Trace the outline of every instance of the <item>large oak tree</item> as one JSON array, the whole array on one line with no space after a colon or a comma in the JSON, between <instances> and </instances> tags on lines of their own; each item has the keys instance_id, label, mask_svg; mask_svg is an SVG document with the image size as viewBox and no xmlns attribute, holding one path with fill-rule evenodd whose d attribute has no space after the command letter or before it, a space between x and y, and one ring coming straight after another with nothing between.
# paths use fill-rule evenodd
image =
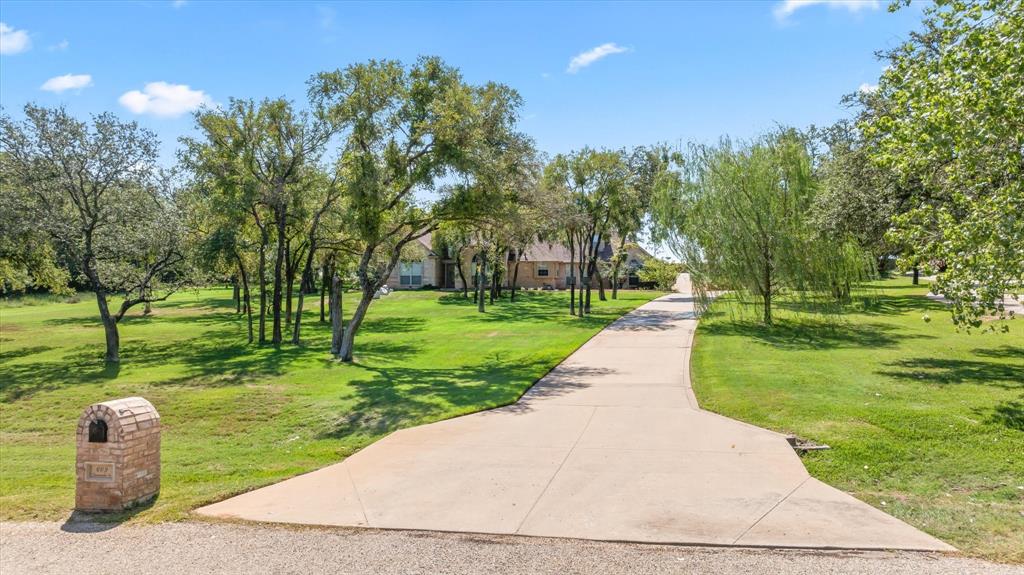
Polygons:
<instances>
[{"instance_id":1,"label":"large oak tree","mask_svg":"<svg viewBox=\"0 0 1024 575\"><path fill-rule=\"evenodd\" d=\"M16 121L5 115L0 118L0 144L2 148L2 180L21 187L28 192L25 216L51 238L56 248L68 256L95 295L106 338L106 362L120 362L119 322L132 307L166 299L182 280L181 220L167 181L156 169L158 143L154 134L132 122L123 122L110 114L95 115L89 124L71 117L63 108L51 109L27 104L24 121ZM116 309L112 309L109 300L114 294L124 297Z\"/></svg>"}]
</instances>

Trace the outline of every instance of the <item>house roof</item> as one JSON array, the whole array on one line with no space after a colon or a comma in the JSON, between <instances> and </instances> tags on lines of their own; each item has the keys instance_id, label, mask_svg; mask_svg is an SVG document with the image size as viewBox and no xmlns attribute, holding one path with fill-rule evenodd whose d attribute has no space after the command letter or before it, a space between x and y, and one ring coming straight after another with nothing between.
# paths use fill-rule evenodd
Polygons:
<instances>
[{"instance_id":1,"label":"house roof","mask_svg":"<svg viewBox=\"0 0 1024 575\"><path fill-rule=\"evenodd\" d=\"M570 250L566 247L558 243L536 242L524 250L523 257L524 261L541 261L568 262L572 260Z\"/></svg>"},{"instance_id":2,"label":"house roof","mask_svg":"<svg viewBox=\"0 0 1024 575\"><path fill-rule=\"evenodd\" d=\"M531 261L569 262L574 260L568 248L560 243L554 242L545 242L541 241L533 244L524 250L524 260ZM610 260L618 241L613 237L610 242L604 242L598 253L598 257L603 260ZM639 245L633 244L627 250L643 259L653 257Z\"/></svg>"},{"instance_id":3,"label":"house roof","mask_svg":"<svg viewBox=\"0 0 1024 575\"><path fill-rule=\"evenodd\" d=\"M432 233L427 233L427 234L418 238L418 241L421 246L427 250L427 255L436 257L437 253L433 250L432 241Z\"/></svg>"}]
</instances>

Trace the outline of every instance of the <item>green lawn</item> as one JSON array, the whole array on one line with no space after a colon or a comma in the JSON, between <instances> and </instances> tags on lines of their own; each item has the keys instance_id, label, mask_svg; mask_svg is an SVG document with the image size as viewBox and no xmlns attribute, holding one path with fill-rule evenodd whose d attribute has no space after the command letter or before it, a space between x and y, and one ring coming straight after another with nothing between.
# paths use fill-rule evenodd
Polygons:
<instances>
[{"instance_id":1,"label":"green lawn","mask_svg":"<svg viewBox=\"0 0 1024 575\"><path fill-rule=\"evenodd\" d=\"M144 318L140 309L121 323L122 364L117 371L103 368L103 337L94 300L86 293L77 304L41 299L0 306L0 519L65 518L74 504L74 434L80 412L91 403L136 394L149 399L161 413L163 428L163 487L158 501L135 517L144 520L178 519L196 506L333 463L393 430L510 403L541 376L614 318L659 294L651 292L620 292L620 300L594 303L594 314L582 320L568 315L566 293L527 292L514 304L505 300L481 314L459 295L429 291L396 293L374 303L356 341L356 365L339 364L328 359L329 329L312 309L304 317L304 346L260 347L245 344L244 322L234 313L229 289L213 289L178 294ZM353 309L356 294L348 294L345 309Z\"/></svg>"},{"instance_id":2,"label":"green lawn","mask_svg":"<svg viewBox=\"0 0 1024 575\"><path fill-rule=\"evenodd\" d=\"M948 542L970 554L1017 562L1024 562L1024 318L1007 322L1009 333L956 333L943 306L924 298L927 288L898 279L880 282L854 298L854 303L828 316L810 313L810 304L784 300L777 310L777 325L770 329L756 323L757 312L727 296L716 302L698 327L692 369L696 394L704 408L748 422L831 445L832 450L809 453L803 460L812 475Z\"/></svg>"}]
</instances>

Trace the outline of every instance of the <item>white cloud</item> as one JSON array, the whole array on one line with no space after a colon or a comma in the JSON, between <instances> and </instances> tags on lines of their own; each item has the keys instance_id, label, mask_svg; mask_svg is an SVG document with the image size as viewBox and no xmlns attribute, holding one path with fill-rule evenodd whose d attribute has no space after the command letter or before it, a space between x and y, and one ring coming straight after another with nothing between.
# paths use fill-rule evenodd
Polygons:
<instances>
[{"instance_id":1,"label":"white cloud","mask_svg":"<svg viewBox=\"0 0 1024 575\"><path fill-rule=\"evenodd\" d=\"M65 74L65 75L54 77L46 81L40 88L41 90L59 93L73 89L81 89L92 85L92 79L91 75L85 74Z\"/></svg>"},{"instance_id":2,"label":"white cloud","mask_svg":"<svg viewBox=\"0 0 1024 575\"><path fill-rule=\"evenodd\" d=\"M212 99L201 90L192 90L188 85L180 84L170 84L165 81L147 83L142 91L134 90L125 93L119 99L119 103L126 108L136 114L150 114L163 117L175 117L197 109L203 105L213 105Z\"/></svg>"},{"instance_id":3,"label":"white cloud","mask_svg":"<svg viewBox=\"0 0 1024 575\"><path fill-rule=\"evenodd\" d=\"M26 51L31 47L31 41L27 31L23 30L17 30L0 21L0 54L14 54Z\"/></svg>"},{"instance_id":4,"label":"white cloud","mask_svg":"<svg viewBox=\"0 0 1024 575\"><path fill-rule=\"evenodd\" d=\"M184 7L187 3L187 0L173 0L171 3L172 7L176 9Z\"/></svg>"},{"instance_id":5,"label":"white cloud","mask_svg":"<svg viewBox=\"0 0 1024 575\"><path fill-rule=\"evenodd\" d=\"M568 73L573 74L595 62L610 55L626 52L629 50L614 43L606 43L581 53L572 58L566 71Z\"/></svg>"},{"instance_id":6,"label":"white cloud","mask_svg":"<svg viewBox=\"0 0 1024 575\"><path fill-rule=\"evenodd\" d=\"M68 49L69 45L69 40L65 39L56 44L50 45L47 49L52 52L60 51L64 51Z\"/></svg>"},{"instance_id":7,"label":"white cloud","mask_svg":"<svg viewBox=\"0 0 1024 575\"><path fill-rule=\"evenodd\" d=\"M773 11L775 16L778 21L784 21L793 13L802 8L817 5L826 5L830 8L841 8L853 13L863 10L876 10L880 8L881 4L879 0L783 0L777 4Z\"/></svg>"},{"instance_id":8,"label":"white cloud","mask_svg":"<svg viewBox=\"0 0 1024 575\"><path fill-rule=\"evenodd\" d=\"M877 92L879 86L876 84L863 83L858 87L858 92L865 94L871 94Z\"/></svg>"}]
</instances>

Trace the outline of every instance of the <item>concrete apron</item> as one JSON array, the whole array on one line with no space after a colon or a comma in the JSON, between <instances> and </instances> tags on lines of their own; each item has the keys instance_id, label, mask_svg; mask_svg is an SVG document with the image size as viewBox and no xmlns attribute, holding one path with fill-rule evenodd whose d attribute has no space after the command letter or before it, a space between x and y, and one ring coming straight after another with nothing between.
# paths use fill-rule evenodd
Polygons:
<instances>
[{"instance_id":1,"label":"concrete apron","mask_svg":"<svg viewBox=\"0 0 1024 575\"><path fill-rule=\"evenodd\" d=\"M689 354L696 322L688 281L680 281L680 293L661 297L620 318L563 361L513 405L392 433L340 463L198 509L200 515L266 522L524 535L677 544L954 551L953 547L811 477L782 435L699 409L689 382Z\"/></svg>"}]
</instances>

